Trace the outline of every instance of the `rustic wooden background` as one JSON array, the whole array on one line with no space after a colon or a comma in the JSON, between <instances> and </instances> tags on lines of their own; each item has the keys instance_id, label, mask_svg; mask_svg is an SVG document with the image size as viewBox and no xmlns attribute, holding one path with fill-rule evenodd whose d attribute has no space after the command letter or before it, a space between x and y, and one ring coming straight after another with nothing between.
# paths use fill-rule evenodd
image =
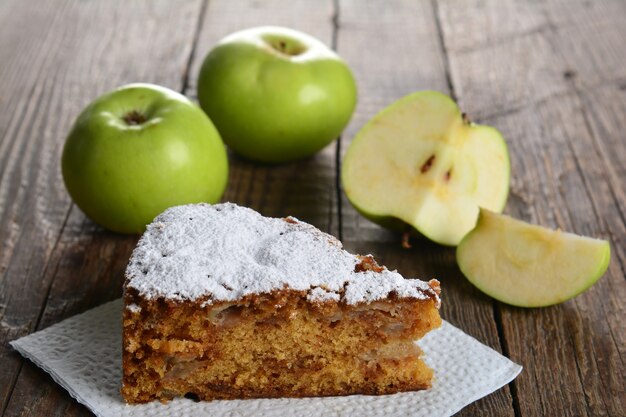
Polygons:
<instances>
[{"instance_id":1,"label":"rustic wooden background","mask_svg":"<svg viewBox=\"0 0 626 417\"><path fill-rule=\"evenodd\" d=\"M7 342L120 296L124 268L137 237L112 234L95 226L72 204L61 179L59 161L64 138L74 118L88 102L109 89L135 80L160 84L195 98L196 75L203 57L219 38L238 29L264 24L286 25L313 34L337 50L355 71L360 93L358 109L341 139L305 162L265 168L231 157L230 183L224 199L252 207L270 216L294 215L342 238L349 250L374 254L389 266L408 276L439 277L444 290L443 317L525 367L515 382L461 411L462 416L625 416L626 284L626 1L573 0L515 1L507 0L322 1L252 0L126 1L35 1L5 0L0 2L0 412L6 416L83 416L91 414L39 369L12 351ZM559 306L530 310L508 307L481 294L463 278L454 261L454 250L423 242L406 251L399 246L399 237L366 221L353 210L339 189L337 177L342 155L355 132L382 107L418 89L435 89L451 94L475 121L496 126L507 138L512 160L512 187L506 212L527 221L611 240L612 260L607 274L588 292Z\"/></svg>"}]
</instances>

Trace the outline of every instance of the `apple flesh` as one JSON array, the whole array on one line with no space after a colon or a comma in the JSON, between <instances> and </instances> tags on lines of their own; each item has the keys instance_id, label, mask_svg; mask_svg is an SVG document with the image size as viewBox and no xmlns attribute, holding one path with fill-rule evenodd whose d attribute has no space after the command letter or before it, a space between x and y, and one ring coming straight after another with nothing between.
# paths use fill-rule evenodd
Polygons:
<instances>
[{"instance_id":1,"label":"apple flesh","mask_svg":"<svg viewBox=\"0 0 626 417\"><path fill-rule=\"evenodd\" d=\"M607 270L610 259L610 247L607 241L585 237L533 225L482 209L476 227L462 241L457 249L456 257L460 268L469 281L482 291L494 298L508 304L524 307L538 307L556 304L569 299L583 292L598 280Z\"/></svg>"},{"instance_id":2,"label":"apple flesh","mask_svg":"<svg viewBox=\"0 0 626 417\"><path fill-rule=\"evenodd\" d=\"M500 213L505 206L509 187L509 160L506 144L500 133L492 127L476 125L466 120L454 101L444 94L433 91L421 91L402 98L379 113L358 132L346 152L342 168L342 184L349 201L361 214L382 226L397 229L411 228L437 243L455 246L474 227L480 206Z\"/></svg>"},{"instance_id":3,"label":"apple flesh","mask_svg":"<svg viewBox=\"0 0 626 417\"><path fill-rule=\"evenodd\" d=\"M267 26L244 30L230 35L219 42L206 57L200 71L198 81L198 97L201 107L215 124L225 143L237 153L249 159L269 163L280 163L299 159L312 155L337 138L350 119L356 103L356 85L351 71L338 55L317 39L301 32L285 28Z\"/></svg>"},{"instance_id":4,"label":"apple flesh","mask_svg":"<svg viewBox=\"0 0 626 417\"><path fill-rule=\"evenodd\" d=\"M103 95L87 106L75 122L65 142L62 157L62 171L67 190L78 207L95 222L112 231L124 233L141 233L154 217L167 208L176 205L201 202L215 203L221 198L227 182L228 164L225 148L216 129L201 109L181 94L165 88L148 84L131 84Z\"/></svg>"}]
</instances>

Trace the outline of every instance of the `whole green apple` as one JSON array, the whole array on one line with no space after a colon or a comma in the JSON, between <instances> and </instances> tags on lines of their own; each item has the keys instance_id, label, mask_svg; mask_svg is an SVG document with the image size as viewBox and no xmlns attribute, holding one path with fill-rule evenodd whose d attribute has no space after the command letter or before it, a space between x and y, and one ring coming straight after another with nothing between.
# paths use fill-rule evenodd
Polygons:
<instances>
[{"instance_id":1,"label":"whole green apple","mask_svg":"<svg viewBox=\"0 0 626 417\"><path fill-rule=\"evenodd\" d=\"M238 153L247 158L263 162L276 163L300 159L315 153L337 138L350 119L356 104L356 85L350 69L340 57L320 41L306 34L290 29L270 26L249 29L234 33L221 40L210 52L204 60L198 79L198 98L201 106L215 124L225 143Z\"/></svg>"},{"instance_id":2,"label":"whole green apple","mask_svg":"<svg viewBox=\"0 0 626 417\"><path fill-rule=\"evenodd\" d=\"M153 218L167 208L176 205L199 202L215 203L221 198L227 182L228 166L225 148L215 127L202 110L182 95L166 88L148 84L130 84L103 95L87 106L76 120L66 140L62 156L62 171L65 184L73 200L86 215L103 227L120 233L140 233Z\"/></svg>"}]
</instances>

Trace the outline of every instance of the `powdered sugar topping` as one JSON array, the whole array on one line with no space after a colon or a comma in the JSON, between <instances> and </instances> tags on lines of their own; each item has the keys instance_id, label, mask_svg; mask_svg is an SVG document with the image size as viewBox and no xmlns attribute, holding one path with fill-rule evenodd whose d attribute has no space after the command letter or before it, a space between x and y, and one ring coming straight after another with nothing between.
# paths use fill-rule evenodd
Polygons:
<instances>
[{"instance_id":1,"label":"powdered sugar topping","mask_svg":"<svg viewBox=\"0 0 626 417\"><path fill-rule=\"evenodd\" d=\"M313 302L343 302L353 304L383 299L393 292L397 296L424 299L437 296L425 281L405 279L396 272L385 269L381 272L365 271L355 273L355 267L361 259L343 250L338 240L308 224L292 218L283 219L263 217L253 210L230 203L213 205L199 204L173 207L161 214L147 228L132 256L126 271L126 286L134 289L148 299L162 297L178 301L204 299L206 304L221 301L235 301L246 295L266 293L285 288L307 291L307 298Z\"/></svg>"},{"instance_id":2,"label":"powdered sugar topping","mask_svg":"<svg viewBox=\"0 0 626 417\"><path fill-rule=\"evenodd\" d=\"M332 301L339 302L341 298L340 294L334 292L330 292L320 287L315 287L308 292L307 299L312 302L321 302Z\"/></svg>"}]
</instances>

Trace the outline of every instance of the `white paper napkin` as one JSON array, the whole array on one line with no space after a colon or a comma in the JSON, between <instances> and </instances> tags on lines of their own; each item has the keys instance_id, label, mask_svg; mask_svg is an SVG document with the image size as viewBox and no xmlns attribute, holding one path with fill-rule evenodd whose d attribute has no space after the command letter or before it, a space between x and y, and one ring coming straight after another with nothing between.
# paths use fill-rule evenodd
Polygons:
<instances>
[{"instance_id":1,"label":"white paper napkin","mask_svg":"<svg viewBox=\"0 0 626 417\"><path fill-rule=\"evenodd\" d=\"M165 405L158 402L141 405L125 405L119 392L121 382L121 324L122 300L116 300L27 336L11 342L13 347L47 372L77 400L101 417L146 416L238 416L346 416L350 415L392 417L397 416L450 416L472 402L489 394L511 381L520 373L521 367L445 321L441 328L430 333L419 342L426 355L426 362L435 370L436 378L430 390L381 396L354 396L295 399L273 399L196 402L186 399L177 399Z\"/></svg>"}]
</instances>

